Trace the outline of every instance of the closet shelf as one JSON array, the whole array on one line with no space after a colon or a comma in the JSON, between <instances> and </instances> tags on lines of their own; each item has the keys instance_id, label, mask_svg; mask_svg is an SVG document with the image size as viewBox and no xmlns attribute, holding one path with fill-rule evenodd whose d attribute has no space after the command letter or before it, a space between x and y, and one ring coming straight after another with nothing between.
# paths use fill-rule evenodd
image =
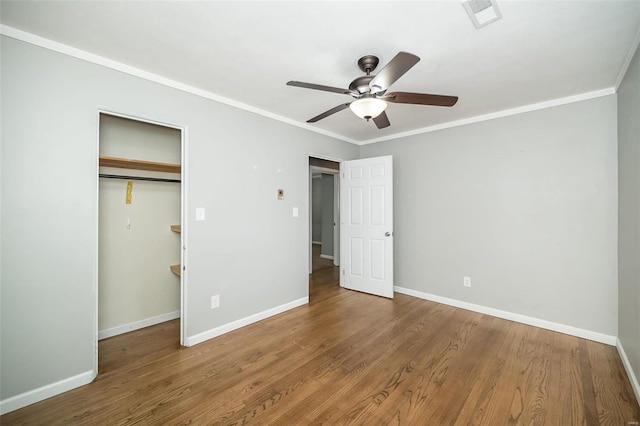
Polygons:
<instances>
[{"instance_id":1,"label":"closet shelf","mask_svg":"<svg viewBox=\"0 0 640 426\"><path fill-rule=\"evenodd\" d=\"M176 275L180 277L181 275L181 265L177 264L178 265L171 265L170 268L171 272L172 272Z\"/></svg>"},{"instance_id":2,"label":"closet shelf","mask_svg":"<svg viewBox=\"0 0 640 426\"><path fill-rule=\"evenodd\" d=\"M173 173L181 173L181 165L177 164L148 161L104 156L99 156L99 166L104 167L111 167L129 169L151 171Z\"/></svg>"},{"instance_id":3,"label":"closet shelf","mask_svg":"<svg viewBox=\"0 0 640 426\"><path fill-rule=\"evenodd\" d=\"M181 276L181 269L182 271L181 265L177 264L179 265L171 265L170 268L171 272L172 272L179 277ZM171 230L174 232L180 233L181 231L181 225L170 225Z\"/></svg>"}]
</instances>

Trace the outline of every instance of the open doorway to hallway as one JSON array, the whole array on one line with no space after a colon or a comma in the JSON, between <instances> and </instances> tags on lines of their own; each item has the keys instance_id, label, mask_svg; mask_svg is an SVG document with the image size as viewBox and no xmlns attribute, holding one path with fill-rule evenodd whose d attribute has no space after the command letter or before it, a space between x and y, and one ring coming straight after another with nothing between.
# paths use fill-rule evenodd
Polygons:
<instances>
[{"instance_id":1,"label":"open doorway to hallway","mask_svg":"<svg viewBox=\"0 0 640 426\"><path fill-rule=\"evenodd\" d=\"M320 258L320 245L314 245L312 256L313 270L309 277L309 296L310 302L317 302L325 298L329 295L335 295L335 290L339 289L339 267L334 265L331 260ZM329 293L327 293L328 288L334 289Z\"/></svg>"},{"instance_id":2,"label":"open doorway to hallway","mask_svg":"<svg viewBox=\"0 0 640 426\"><path fill-rule=\"evenodd\" d=\"M338 281L340 237L339 232L339 169L341 165L337 162L313 157L309 157L309 175L310 179L309 192L310 207L309 222L309 270L311 281L315 276L322 275L326 279L326 274L335 275L336 281Z\"/></svg>"}]
</instances>

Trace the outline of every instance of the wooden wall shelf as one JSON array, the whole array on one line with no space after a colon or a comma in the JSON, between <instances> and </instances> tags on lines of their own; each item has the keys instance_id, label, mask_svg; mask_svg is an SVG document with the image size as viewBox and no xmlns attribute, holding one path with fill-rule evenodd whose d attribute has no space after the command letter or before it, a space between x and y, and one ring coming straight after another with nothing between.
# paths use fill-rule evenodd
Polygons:
<instances>
[{"instance_id":1,"label":"wooden wall shelf","mask_svg":"<svg viewBox=\"0 0 640 426\"><path fill-rule=\"evenodd\" d=\"M181 165L179 164L155 162L149 161L103 156L99 156L99 166L104 167L111 167L129 169L151 171L173 173L181 173Z\"/></svg>"},{"instance_id":2,"label":"wooden wall shelf","mask_svg":"<svg viewBox=\"0 0 640 426\"><path fill-rule=\"evenodd\" d=\"M179 265L171 265L170 268L171 272L172 272L176 275L180 277L181 275L181 265L177 264Z\"/></svg>"},{"instance_id":3,"label":"wooden wall shelf","mask_svg":"<svg viewBox=\"0 0 640 426\"><path fill-rule=\"evenodd\" d=\"M171 272L172 272L179 277L181 276L181 269L182 271L181 265L177 264L179 265L171 265L170 268ZM174 232L180 233L181 231L181 225L170 225L171 230Z\"/></svg>"}]
</instances>

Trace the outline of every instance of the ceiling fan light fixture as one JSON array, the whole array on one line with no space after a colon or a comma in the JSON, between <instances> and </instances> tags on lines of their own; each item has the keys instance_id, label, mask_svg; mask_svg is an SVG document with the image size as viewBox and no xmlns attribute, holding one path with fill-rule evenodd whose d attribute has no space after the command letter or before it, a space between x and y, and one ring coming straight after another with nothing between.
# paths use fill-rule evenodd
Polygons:
<instances>
[{"instance_id":1,"label":"ceiling fan light fixture","mask_svg":"<svg viewBox=\"0 0 640 426\"><path fill-rule=\"evenodd\" d=\"M354 113L355 115L368 121L369 120L377 117L384 112L387 107L387 103L380 99L372 97L365 97L356 100L351 103L349 107Z\"/></svg>"}]
</instances>

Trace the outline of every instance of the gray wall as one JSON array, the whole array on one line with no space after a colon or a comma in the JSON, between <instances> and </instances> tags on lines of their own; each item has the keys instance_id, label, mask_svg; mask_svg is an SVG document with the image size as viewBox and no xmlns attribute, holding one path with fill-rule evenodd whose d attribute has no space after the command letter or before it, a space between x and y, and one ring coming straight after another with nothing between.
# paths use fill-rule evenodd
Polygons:
<instances>
[{"instance_id":1,"label":"gray wall","mask_svg":"<svg viewBox=\"0 0 640 426\"><path fill-rule=\"evenodd\" d=\"M314 242L321 243L322 237L322 186L321 175L312 179L312 241Z\"/></svg>"},{"instance_id":2,"label":"gray wall","mask_svg":"<svg viewBox=\"0 0 640 426\"><path fill-rule=\"evenodd\" d=\"M395 165L395 284L429 293L613 335L618 333L617 240L617 141L616 96L611 96L373 145L358 147L86 62L2 37L0 180L3 184L0 202L0 279L1 287L0 398L4 399L92 370L95 333L97 262L97 106L136 116L186 126L188 136L186 166L186 240L188 252L187 333L188 337L308 295L308 153L343 159L393 154ZM621 89L621 149L635 150L636 158L621 158L621 233L636 231L636 240L621 242L620 337L638 372L637 273L624 268L638 257L637 206L638 177L624 175L625 168L637 173L638 126L623 117L638 117L637 57ZM206 207L207 221L195 223L194 208ZM212 294L220 294L221 308L212 311L208 305ZM473 277L471 289L462 287L463 274ZM276 188L285 188L285 200L276 200ZM293 206L301 209L298 219L291 216Z\"/></svg>"},{"instance_id":3,"label":"gray wall","mask_svg":"<svg viewBox=\"0 0 640 426\"><path fill-rule=\"evenodd\" d=\"M638 49L618 91L618 135L619 139L618 150L619 184L618 188L619 200L619 212L618 245L619 301L618 336L636 376L636 380L640 382L640 54Z\"/></svg>"},{"instance_id":4,"label":"gray wall","mask_svg":"<svg viewBox=\"0 0 640 426\"><path fill-rule=\"evenodd\" d=\"M322 192L322 223L321 230L322 242L321 255L333 257L334 247L333 220L334 208L334 176L329 174L322 174L321 182Z\"/></svg>"},{"instance_id":5,"label":"gray wall","mask_svg":"<svg viewBox=\"0 0 640 426\"><path fill-rule=\"evenodd\" d=\"M611 335L617 335L617 166L616 95L591 100L361 147L361 157L394 155L395 279L396 285L423 292ZM472 288L463 288L463 276L471 276Z\"/></svg>"},{"instance_id":6,"label":"gray wall","mask_svg":"<svg viewBox=\"0 0 640 426\"><path fill-rule=\"evenodd\" d=\"M359 154L356 146L109 69L2 36L1 88L2 93L1 200L1 377L0 398L4 399L93 370L97 279L97 145L98 107L149 119L186 126L188 136L186 162L186 244L188 248L186 318L188 337L298 299L308 296L308 172L310 152L332 158L353 159ZM195 207L206 207L206 222L195 222ZM211 311L210 296L219 293L221 307ZM285 189L285 200L277 200L276 189ZM292 206L300 209L299 218L292 218Z\"/></svg>"}]
</instances>

